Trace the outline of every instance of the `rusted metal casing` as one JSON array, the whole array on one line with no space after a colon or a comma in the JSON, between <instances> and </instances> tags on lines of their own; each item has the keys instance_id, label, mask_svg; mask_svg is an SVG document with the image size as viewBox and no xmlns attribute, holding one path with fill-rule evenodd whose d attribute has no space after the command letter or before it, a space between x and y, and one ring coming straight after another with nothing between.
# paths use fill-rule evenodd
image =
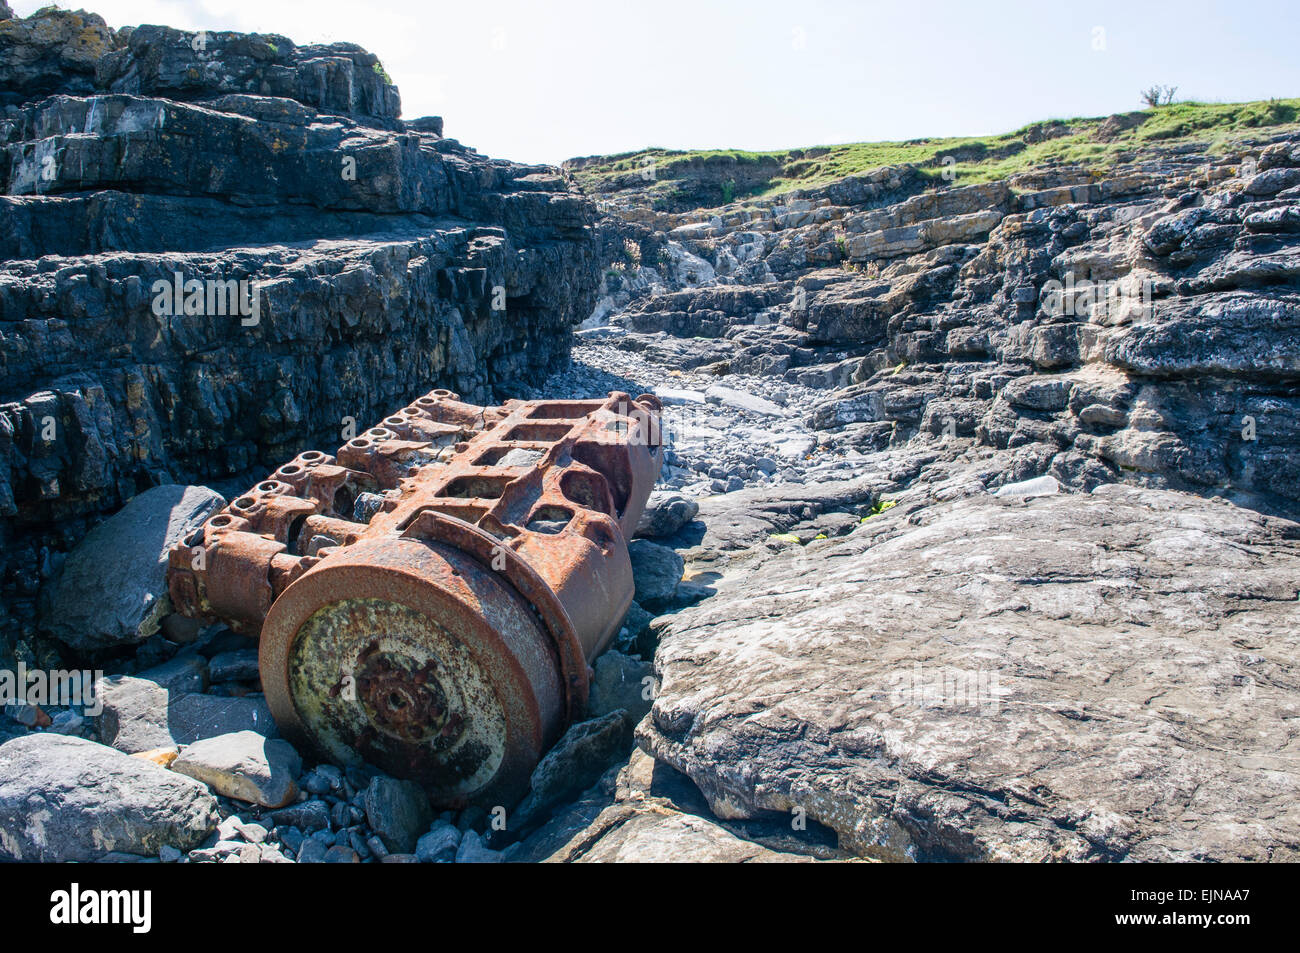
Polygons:
<instances>
[{"instance_id":1,"label":"rusted metal casing","mask_svg":"<svg viewBox=\"0 0 1300 953\"><path fill-rule=\"evenodd\" d=\"M268 703L283 736L339 764L360 760L421 783L439 806L503 803L522 794L538 758L585 707L592 659L603 650L620 625L635 591L627 544L662 466L658 399L621 393L589 401L513 401L491 409L463 403L451 392L435 390L344 445L335 456L304 452L214 516L169 554L168 586L176 610L190 616L222 619L239 631L260 636L260 671Z\"/></svg>"}]
</instances>

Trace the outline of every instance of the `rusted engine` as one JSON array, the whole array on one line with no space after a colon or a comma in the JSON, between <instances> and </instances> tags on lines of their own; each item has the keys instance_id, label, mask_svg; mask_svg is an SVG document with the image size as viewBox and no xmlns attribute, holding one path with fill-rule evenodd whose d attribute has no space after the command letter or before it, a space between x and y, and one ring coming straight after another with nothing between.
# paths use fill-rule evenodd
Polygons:
<instances>
[{"instance_id":1,"label":"rusted engine","mask_svg":"<svg viewBox=\"0 0 1300 953\"><path fill-rule=\"evenodd\" d=\"M265 696L283 736L338 764L362 760L395 775L416 780L444 807L501 803L523 793L532 767L586 703L591 661L615 634L633 596L633 580L627 545L662 465L658 399L615 392L603 400L508 402L499 408L469 405L446 390L435 390L343 445L335 456L305 451L227 506L169 554L168 586L173 605L185 615L223 620L239 631L260 636L259 663Z\"/></svg>"}]
</instances>

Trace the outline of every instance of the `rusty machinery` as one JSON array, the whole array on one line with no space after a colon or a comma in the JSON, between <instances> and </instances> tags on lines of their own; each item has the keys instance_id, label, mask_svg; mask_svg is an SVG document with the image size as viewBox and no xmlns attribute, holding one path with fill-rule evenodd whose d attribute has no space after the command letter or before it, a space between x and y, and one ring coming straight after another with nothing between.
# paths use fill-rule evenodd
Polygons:
<instances>
[{"instance_id":1,"label":"rusty machinery","mask_svg":"<svg viewBox=\"0 0 1300 953\"><path fill-rule=\"evenodd\" d=\"M658 399L616 392L600 400L508 402L499 408L469 405L446 390L435 390L342 446L337 455L303 452L214 516L169 553L168 585L173 606L187 616L222 619L238 631L259 636L262 689L283 736L340 765L361 759L396 776L415 779L444 807L497 803L522 795L538 758L585 707L591 661L615 635L634 593L627 543L662 467Z\"/></svg>"}]
</instances>

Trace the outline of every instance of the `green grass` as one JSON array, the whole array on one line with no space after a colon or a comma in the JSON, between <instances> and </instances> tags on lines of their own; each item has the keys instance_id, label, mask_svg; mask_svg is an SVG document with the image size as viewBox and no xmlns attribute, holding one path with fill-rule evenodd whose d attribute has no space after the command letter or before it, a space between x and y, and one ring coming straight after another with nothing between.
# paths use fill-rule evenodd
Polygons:
<instances>
[{"instance_id":1,"label":"green grass","mask_svg":"<svg viewBox=\"0 0 1300 953\"><path fill-rule=\"evenodd\" d=\"M902 142L863 142L767 152L721 149L680 151L657 148L597 158L574 173L581 188L593 194L631 193L651 203L658 201L683 202L692 198L691 181L711 165L718 166L717 174L735 182L721 193L728 201L770 197L798 189L815 188L887 165L915 164L938 185L948 181L966 185L1001 179L1053 162L1084 166L1102 177L1121 160L1195 142L1218 155L1237 143L1300 128L1300 98L1230 104L1185 102L1143 110L1147 121L1104 142L1094 137L1108 116L1037 122L1014 132L991 136L918 139ZM1045 130L1062 130L1064 134L1031 142ZM649 181L640 173L653 162L655 177ZM755 181L744 189L738 177ZM944 156L953 156L956 161L944 166Z\"/></svg>"},{"instance_id":2,"label":"green grass","mask_svg":"<svg viewBox=\"0 0 1300 953\"><path fill-rule=\"evenodd\" d=\"M860 518L859 522L865 522L873 517L881 514L897 505L897 501L891 500L880 500L873 504L868 513Z\"/></svg>"}]
</instances>

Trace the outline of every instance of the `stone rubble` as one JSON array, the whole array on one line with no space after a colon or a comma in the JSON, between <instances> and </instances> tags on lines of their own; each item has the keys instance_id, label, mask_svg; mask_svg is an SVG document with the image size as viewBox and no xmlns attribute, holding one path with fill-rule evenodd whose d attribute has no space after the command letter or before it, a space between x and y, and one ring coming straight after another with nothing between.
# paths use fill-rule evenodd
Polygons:
<instances>
[{"instance_id":1,"label":"stone rubble","mask_svg":"<svg viewBox=\"0 0 1300 953\"><path fill-rule=\"evenodd\" d=\"M490 160L443 136L441 119L399 120L400 102L372 55L351 46L300 47L283 37L214 33L217 68L195 87L187 34L157 26L114 32L94 15L46 9L0 32L0 181L6 194L0 308L9 353L0 414L0 623L5 654L50 663L85 652L109 667L94 706L11 704L0 719L0 858L176 863L839 862L870 860L1286 860L1300 857L1292 735L1300 640L1300 132L1262 128L1218 144L1137 152L1106 173L1060 162L993 182L941 184L917 166L890 166L798 193L711 208L650 207L633 192L604 197L604 218L554 170ZM536 767L523 802L436 812L418 786L362 767L313 763L277 736L260 689L255 642L231 631L170 616L159 556L222 499L217 492L308 443L335 444L342 418L366 419L438 383L470 397L592 398L617 390L660 397L666 467L630 547L637 592L610 650L596 661L589 707ZM157 316L144 289L177 270L208 277L252 275L267 284L264 324L241 337L207 316ZM40 187L31 156L54 148L66 158ZM345 144L363 172L351 186L332 169ZM1108 119L1099 142L1146 122L1141 113ZM229 155L227 140L257 158L254 175ZM162 128L189 133L186 162ZM39 437L46 417L59 424L52 445ZM507 318L487 303L504 287Z\"/></svg>"}]
</instances>

